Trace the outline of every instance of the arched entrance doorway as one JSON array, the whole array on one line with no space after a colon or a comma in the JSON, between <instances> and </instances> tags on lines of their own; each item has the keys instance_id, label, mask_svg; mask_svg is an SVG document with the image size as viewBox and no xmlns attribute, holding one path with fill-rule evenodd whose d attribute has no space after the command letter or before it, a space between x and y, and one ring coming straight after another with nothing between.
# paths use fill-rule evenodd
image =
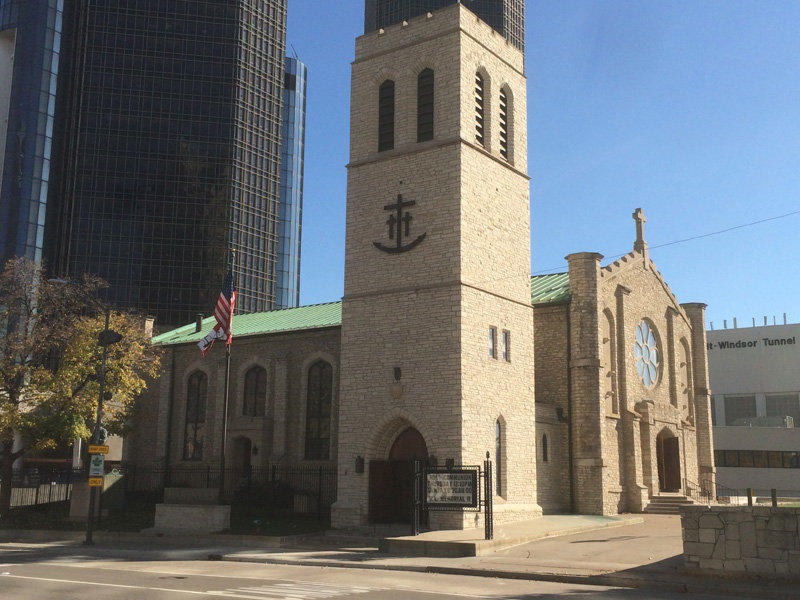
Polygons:
<instances>
[{"instance_id":1,"label":"arched entrance doorway","mask_svg":"<svg viewBox=\"0 0 800 600\"><path fill-rule=\"evenodd\" d=\"M681 490L681 474L680 461L679 438L667 429L663 429L658 435L656 441L659 488L660 492L676 492Z\"/></svg>"},{"instance_id":2,"label":"arched entrance doorway","mask_svg":"<svg viewBox=\"0 0 800 600\"><path fill-rule=\"evenodd\" d=\"M371 523L411 523L413 518L413 490L414 460L427 460L428 456L427 447L423 437L415 428L409 427L400 433L394 441L390 450L388 460L371 460L369 467L369 518Z\"/></svg>"}]
</instances>

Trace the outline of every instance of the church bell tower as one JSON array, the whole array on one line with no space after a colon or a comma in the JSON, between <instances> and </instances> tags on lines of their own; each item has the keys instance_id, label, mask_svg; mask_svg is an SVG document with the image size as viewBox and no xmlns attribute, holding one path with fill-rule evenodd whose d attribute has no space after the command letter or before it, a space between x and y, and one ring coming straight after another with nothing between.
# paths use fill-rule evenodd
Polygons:
<instances>
[{"instance_id":1,"label":"church bell tower","mask_svg":"<svg viewBox=\"0 0 800 600\"><path fill-rule=\"evenodd\" d=\"M331 517L334 528L409 519L409 460L416 458L431 464L480 465L488 451L494 463L494 522L528 519L542 514L536 500L533 334L533 313L530 290L530 223L526 144L526 85L522 52L460 3L358 37L352 70L350 156L348 167L345 279L342 320L339 423L338 498ZM467 528L479 525L481 516L466 512L430 513L431 528Z\"/></svg>"}]
</instances>

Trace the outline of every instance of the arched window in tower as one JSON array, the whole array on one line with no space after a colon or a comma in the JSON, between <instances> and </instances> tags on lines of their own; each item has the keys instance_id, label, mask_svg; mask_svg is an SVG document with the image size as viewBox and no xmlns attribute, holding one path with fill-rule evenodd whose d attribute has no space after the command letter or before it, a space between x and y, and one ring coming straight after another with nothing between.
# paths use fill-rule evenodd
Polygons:
<instances>
[{"instance_id":1,"label":"arched window in tower","mask_svg":"<svg viewBox=\"0 0 800 600\"><path fill-rule=\"evenodd\" d=\"M475 86L476 134L476 141L480 146L485 146L484 110L485 106L484 87L484 78L481 73L476 73L475 82Z\"/></svg>"},{"instance_id":2,"label":"arched window in tower","mask_svg":"<svg viewBox=\"0 0 800 600\"><path fill-rule=\"evenodd\" d=\"M330 456L330 434L332 391L332 366L324 360L320 360L311 365L308 372L305 438L305 460L327 460Z\"/></svg>"},{"instance_id":3,"label":"arched window in tower","mask_svg":"<svg viewBox=\"0 0 800 600\"><path fill-rule=\"evenodd\" d=\"M420 142L431 140L434 136L434 73L432 69L426 68L418 74L417 122L417 141Z\"/></svg>"},{"instance_id":4,"label":"arched window in tower","mask_svg":"<svg viewBox=\"0 0 800 600\"><path fill-rule=\"evenodd\" d=\"M688 421L693 422L694 418L694 402L693 391L691 354L689 348L689 344L687 338L680 338L680 350L678 403L683 415Z\"/></svg>"},{"instance_id":5,"label":"arched window in tower","mask_svg":"<svg viewBox=\"0 0 800 600\"><path fill-rule=\"evenodd\" d=\"M395 108L395 85L393 80L386 80L380 85L379 92L379 111L378 134L378 151L391 150L394 146L394 130Z\"/></svg>"},{"instance_id":6,"label":"arched window in tower","mask_svg":"<svg viewBox=\"0 0 800 600\"><path fill-rule=\"evenodd\" d=\"M259 366L254 366L245 373L245 378L244 393L242 407L242 412L243 416L258 417L264 415L264 408L266 396L266 370Z\"/></svg>"},{"instance_id":7,"label":"arched window in tower","mask_svg":"<svg viewBox=\"0 0 800 600\"><path fill-rule=\"evenodd\" d=\"M506 87L500 89L499 104L499 118L500 154L506 161L510 161L510 144L511 120L510 93Z\"/></svg>"},{"instance_id":8,"label":"arched window in tower","mask_svg":"<svg viewBox=\"0 0 800 600\"><path fill-rule=\"evenodd\" d=\"M548 440L547 435L543 433L542 438L541 447L541 451L542 461L546 463L549 461Z\"/></svg>"},{"instance_id":9,"label":"arched window in tower","mask_svg":"<svg viewBox=\"0 0 800 600\"><path fill-rule=\"evenodd\" d=\"M204 372L196 371L190 375L187 385L187 394L185 418L184 447L183 460L202 460L204 443L207 399L207 378Z\"/></svg>"}]
</instances>

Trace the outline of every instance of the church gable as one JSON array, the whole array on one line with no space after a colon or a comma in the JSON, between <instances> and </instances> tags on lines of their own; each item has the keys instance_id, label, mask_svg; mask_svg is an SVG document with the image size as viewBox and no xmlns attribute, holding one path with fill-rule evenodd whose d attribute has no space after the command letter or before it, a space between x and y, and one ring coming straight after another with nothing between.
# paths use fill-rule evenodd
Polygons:
<instances>
[{"instance_id":1,"label":"church gable","mask_svg":"<svg viewBox=\"0 0 800 600\"><path fill-rule=\"evenodd\" d=\"M684 319L689 322L678 300L649 256L637 251L632 251L612 263L601 268L599 281L601 293L613 296L616 292L617 287L622 286L630 290L639 289L646 289L652 300L669 307L682 314Z\"/></svg>"},{"instance_id":2,"label":"church gable","mask_svg":"<svg viewBox=\"0 0 800 600\"><path fill-rule=\"evenodd\" d=\"M609 364L617 362L617 353L622 352L626 358L624 371L610 367L603 378L603 389L609 414L618 414L622 406L618 399L619 377L624 376L630 396L626 409L635 410L650 402L664 420L692 425L694 421L692 389L691 356L692 325L688 316L651 260L643 234L644 214L638 209L632 214L637 224L637 235L633 251L599 270L598 285L598 308L601 314L601 360Z\"/></svg>"}]
</instances>

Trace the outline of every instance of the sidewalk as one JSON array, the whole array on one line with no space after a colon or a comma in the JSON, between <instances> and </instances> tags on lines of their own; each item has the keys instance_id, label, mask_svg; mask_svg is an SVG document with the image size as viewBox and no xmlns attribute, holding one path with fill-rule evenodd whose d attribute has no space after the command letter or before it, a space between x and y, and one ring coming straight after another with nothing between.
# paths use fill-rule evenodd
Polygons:
<instances>
[{"instance_id":1,"label":"sidewalk","mask_svg":"<svg viewBox=\"0 0 800 600\"><path fill-rule=\"evenodd\" d=\"M382 541L379 545L392 550L392 554L380 552L377 539L346 537L339 533L329 536L278 538L218 535L204 536L96 533L94 552L82 546L83 535L76 532L42 532L0 531L0 542L23 543L71 552L80 547L82 554L101 554L113 549L122 556L146 553L152 560L218 560L288 565L425 572L447 574L536 580L566 583L609 586L784 600L800 598L796 582L697 576L683 572L680 517L665 515L637 515L611 518L575 515L558 515L495 529L495 541L482 540L483 530L429 532L416 537L403 536Z\"/></svg>"},{"instance_id":2,"label":"sidewalk","mask_svg":"<svg viewBox=\"0 0 800 600\"><path fill-rule=\"evenodd\" d=\"M576 515L553 515L538 520L495 528L495 541L489 542L480 539L484 530L429 532L414 538L410 536L389 539L380 545L397 550L403 547L407 552L387 554L373 547L359 548L351 544L335 548L307 547L264 551L242 550L214 557L223 560L272 564L412 571L447 574L520 579L658 590L786 600L800 598L796 582L698 576L683 571L682 536L679 516L666 515L639 515L614 518ZM454 544L474 545L476 551L472 556L457 555L446 558L441 556Z\"/></svg>"}]
</instances>

